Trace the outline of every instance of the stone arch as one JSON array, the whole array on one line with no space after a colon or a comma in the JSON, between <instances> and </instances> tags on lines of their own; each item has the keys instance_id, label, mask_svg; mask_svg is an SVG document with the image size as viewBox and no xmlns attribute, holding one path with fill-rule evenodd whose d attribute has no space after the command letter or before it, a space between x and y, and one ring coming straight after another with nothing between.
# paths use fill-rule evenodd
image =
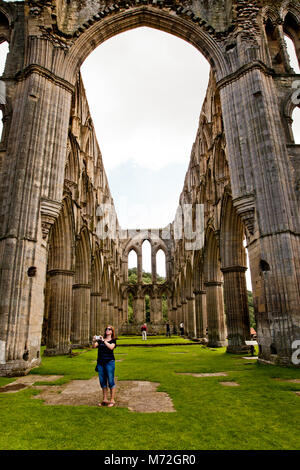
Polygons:
<instances>
[{"instance_id":1,"label":"stone arch","mask_svg":"<svg viewBox=\"0 0 300 470\"><path fill-rule=\"evenodd\" d=\"M91 276L91 247L89 233L86 227L83 227L77 237L75 252L75 270L73 290L73 308L72 331L71 341L74 347L85 347L90 345L90 310Z\"/></svg>"},{"instance_id":2,"label":"stone arch","mask_svg":"<svg viewBox=\"0 0 300 470\"><path fill-rule=\"evenodd\" d=\"M98 13L73 33L76 39L69 52L65 72L65 79L72 83L74 76L77 72L87 56L99 45L106 40L115 35L128 30L143 26L150 27L175 35L187 41L199 50L206 58L219 79L228 72L228 66L224 58L223 53L216 40L212 38L205 28L200 26L201 19L193 15L194 21L178 14L170 7L170 11L166 11L167 6L163 10L155 5L132 6L129 3L129 7L122 11L119 7L117 12L112 10L103 18Z\"/></svg>"},{"instance_id":3,"label":"stone arch","mask_svg":"<svg viewBox=\"0 0 300 470\"><path fill-rule=\"evenodd\" d=\"M72 288L74 276L75 246L75 238L74 234L75 230L72 202L70 198L65 198L62 203L62 208L59 215L51 229L49 237L48 264L47 273L45 303L44 333L46 337L46 346L45 355L51 355L68 354L71 349L70 343L72 312Z\"/></svg>"},{"instance_id":4,"label":"stone arch","mask_svg":"<svg viewBox=\"0 0 300 470\"><path fill-rule=\"evenodd\" d=\"M250 339L250 327L248 303L246 280L245 273L247 269L246 256L246 252L243 243L245 235L245 229L241 219L234 208L231 196L225 192L222 203L221 216L220 239L221 269L223 273L224 285L224 297L226 313L226 321L228 337L228 344L227 351L240 354L249 350L248 346L244 342Z\"/></svg>"},{"instance_id":5,"label":"stone arch","mask_svg":"<svg viewBox=\"0 0 300 470\"><path fill-rule=\"evenodd\" d=\"M9 43L11 39L11 23L12 19L10 16L7 8L4 8L1 4L0 9L0 44L3 42L7 41Z\"/></svg>"}]
</instances>

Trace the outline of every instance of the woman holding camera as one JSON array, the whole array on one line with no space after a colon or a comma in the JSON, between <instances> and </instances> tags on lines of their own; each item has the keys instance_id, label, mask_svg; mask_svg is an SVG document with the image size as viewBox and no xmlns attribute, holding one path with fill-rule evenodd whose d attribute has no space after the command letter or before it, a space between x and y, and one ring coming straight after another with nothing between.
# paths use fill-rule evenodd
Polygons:
<instances>
[{"instance_id":1,"label":"woman holding camera","mask_svg":"<svg viewBox=\"0 0 300 470\"><path fill-rule=\"evenodd\" d=\"M115 331L113 326L108 325L105 331L104 336L93 336L93 348L98 348L98 354L96 370L98 371L100 384L103 392L103 398L102 402L97 405L99 406L104 406L113 407L115 404L115 397L116 387L114 379L115 365L115 359L113 351L116 346ZM111 395L110 397L110 401L108 401L107 391L107 385L109 386Z\"/></svg>"}]
</instances>

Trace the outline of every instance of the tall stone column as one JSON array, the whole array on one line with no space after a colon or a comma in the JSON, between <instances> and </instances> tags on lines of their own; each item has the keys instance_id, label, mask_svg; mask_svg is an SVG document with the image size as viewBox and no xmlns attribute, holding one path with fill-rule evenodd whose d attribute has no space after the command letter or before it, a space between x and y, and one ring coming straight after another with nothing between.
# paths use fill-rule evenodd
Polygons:
<instances>
[{"instance_id":1,"label":"tall stone column","mask_svg":"<svg viewBox=\"0 0 300 470\"><path fill-rule=\"evenodd\" d=\"M193 296L191 297L187 297L187 307L188 329L188 333L189 337L193 338L197 338L196 325L196 321L195 302L195 297Z\"/></svg>"},{"instance_id":2,"label":"tall stone column","mask_svg":"<svg viewBox=\"0 0 300 470\"><path fill-rule=\"evenodd\" d=\"M109 322L109 316L108 312L109 306L109 299L107 298L101 298L101 316L100 320L101 330L100 328L101 333L99 334L103 335L106 327Z\"/></svg>"},{"instance_id":3,"label":"tall stone column","mask_svg":"<svg viewBox=\"0 0 300 470\"><path fill-rule=\"evenodd\" d=\"M71 100L73 88L67 83L42 67L32 65L27 67L26 72L19 74L19 80L14 87L13 110L7 145L7 150L2 162L2 170L0 182L0 359L0 375L22 375L40 363L40 350L44 305L44 294L47 260L47 240L50 227L58 216L61 205ZM27 54L29 59L30 53L29 43ZM36 55L35 62L39 61Z\"/></svg>"},{"instance_id":4,"label":"tall stone column","mask_svg":"<svg viewBox=\"0 0 300 470\"><path fill-rule=\"evenodd\" d=\"M181 322L184 322L184 318L182 308L182 304L177 304L177 321L176 328L179 334L180 334L179 326Z\"/></svg>"},{"instance_id":5,"label":"tall stone column","mask_svg":"<svg viewBox=\"0 0 300 470\"><path fill-rule=\"evenodd\" d=\"M138 283L142 283L142 255L140 252L137 256L137 271Z\"/></svg>"},{"instance_id":6,"label":"tall stone column","mask_svg":"<svg viewBox=\"0 0 300 470\"><path fill-rule=\"evenodd\" d=\"M188 329L188 324L187 305L187 301L188 300L184 299L181 301L182 309L182 313L184 325L184 332L186 336Z\"/></svg>"},{"instance_id":7,"label":"tall stone column","mask_svg":"<svg viewBox=\"0 0 300 470\"><path fill-rule=\"evenodd\" d=\"M158 325L162 325L163 321L162 314L162 298L156 295L152 297L150 301L152 314L151 315L152 319L152 323Z\"/></svg>"},{"instance_id":8,"label":"tall stone column","mask_svg":"<svg viewBox=\"0 0 300 470\"><path fill-rule=\"evenodd\" d=\"M195 296L195 300L196 322L196 326L197 338L206 339L207 337L206 333L207 323L206 299L206 291L204 290L200 290L198 291L194 291Z\"/></svg>"},{"instance_id":9,"label":"tall stone column","mask_svg":"<svg viewBox=\"0 0 300 470\"><path fill-rule=\"evenodd\" d=\"M72 331L71 340L73 348L79 348L88 347L90 344L90 304L91 294L90 296L91 284L73 284L73 310Z\"/></svg>"},{"instance_id":10,"label":"tall stone column","mask_svg":"<svg viewBox=\"0 0 300 470\"><path fill-rule=\"evenodd\" d=\"M272 75L264 65L254 59L251 63L219 82L221 102L229 161L233 202L247 229L247 238L257 324L258 341L260 348L259 359L268 361L292 365L293 342L300 339L300 294L299 290L300 264L300 218L295 189L292 164L287 151L285 134L282 123L277 89Z\"/></svg>"},{"instance_id":11,"label":"tall stone column","mask_svg":"<svg viewBox=\"0 0 300 470\"><path fill-rule=\"evenodd\" d=\"M224 311L223 292L222 282L218 281L210 281L204 283L206 290L207 311L208 327L208 345L212 347L222 347L226 345L226 331Z\"/></svg>"},{"instance_id":12,"label":"tall stone column","mask_svg":"<svg viewBox=\"0 0 300 470\"><path fill-rule=\"evenodd\" d=\"M145 305L144 296L140 297L141 296L137 296L134 300L134 305L133 309L134 311L134 315L135 321L133 322L139 325L145 322Z\"/></svg>"},{"instance_id":13,"label":"tall stone column","mask_svg":"<svg viewBox=\"0 0 300 470\"><path fill-rule=\"evenodd\" d=\"M249 346L245 345L245 341L250 340L250 326L247 291L245 273L248 267L240 266L232 266L230 267L222 268L224 283L224 296L226 315L227 335L228 341L227 352L241 354L249 352Z\"/></svg>"},{"instance_id":14,"label":"tall stone column","mask_svg":"<svg viewBox=\"0 0 300 470\"><path fill-rule=\"evenodd\" d=\"M93 336L101 334L100 332L102 331L101 326L101 295L103 295L99 292L92 292L91 295L91 310L90 331L90 341L92 341Z\"/></svg>"},{"instance_id":15,"label":"tall stone column","mask_svg":"<svg viewBox=\"0 0 300 470\"><path fill-rule=\"evenodd\" d=\"M71 352L71 344L70 340L71 332L72 310L72 288L74 276L74 271L60 270L54 270L49 272L49 287L50 293L48 318L47 339L46 348L43 355L50 356L68 354Z\"/></svg>"}]
</instances>

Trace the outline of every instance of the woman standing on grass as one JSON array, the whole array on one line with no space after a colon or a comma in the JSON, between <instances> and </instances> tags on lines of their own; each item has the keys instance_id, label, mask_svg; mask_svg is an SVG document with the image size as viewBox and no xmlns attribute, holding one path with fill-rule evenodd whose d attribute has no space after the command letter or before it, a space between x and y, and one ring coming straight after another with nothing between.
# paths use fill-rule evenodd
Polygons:
<instances>
[{"instance_id":1,"label":"woman standing on grass","mask_svg":"<svg viewBox=\"0 0 300 470\"><path fill-rule=\"evenodd\" d=\"M98 354L96 370L98 371L100 384L103 392L103 398L102 402L97 405L100 406L104 406L113 407L115 404L115 397L116 387L114 379L115 365L115 359L113 350L116 346L115 331L113 326L108 325L105 330L104 337L100 336L99 337L93 336L93 348L98 348ZM107 385L109 386L111 395L110 397L110 401L108 401L107 392Z\"/></svg>"}]
</instances>

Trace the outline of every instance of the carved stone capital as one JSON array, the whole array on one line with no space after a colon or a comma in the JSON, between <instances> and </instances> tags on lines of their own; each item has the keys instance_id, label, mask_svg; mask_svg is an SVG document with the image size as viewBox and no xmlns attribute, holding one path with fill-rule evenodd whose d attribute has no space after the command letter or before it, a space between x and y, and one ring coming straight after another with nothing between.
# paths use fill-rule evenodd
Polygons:
<instances>
[{"instance_id":1,"label":"carved stone capital","mask_svg":"<svg viewBox=\"0 0 300 470\"><path fill-rule=\"evenodd\" d=\"M254 231L255 221L255 199L253 194L250 194L233 199L233 204L250 234L253 235Z\"/></svg>"},{"instance_id":2,"label":"carved stone capital","mask_svg":"<svg viewBox=\"0 0 300 470\"><path fill-rule=\"evenodd\" d=\"M41 198L41 203L40 205L41 215L42 235L44 240L48 240L49 232L51 227L54 223L58 217L62 206L63 205L59 202L44 198Z\"/></svg>"}]
</instances>

